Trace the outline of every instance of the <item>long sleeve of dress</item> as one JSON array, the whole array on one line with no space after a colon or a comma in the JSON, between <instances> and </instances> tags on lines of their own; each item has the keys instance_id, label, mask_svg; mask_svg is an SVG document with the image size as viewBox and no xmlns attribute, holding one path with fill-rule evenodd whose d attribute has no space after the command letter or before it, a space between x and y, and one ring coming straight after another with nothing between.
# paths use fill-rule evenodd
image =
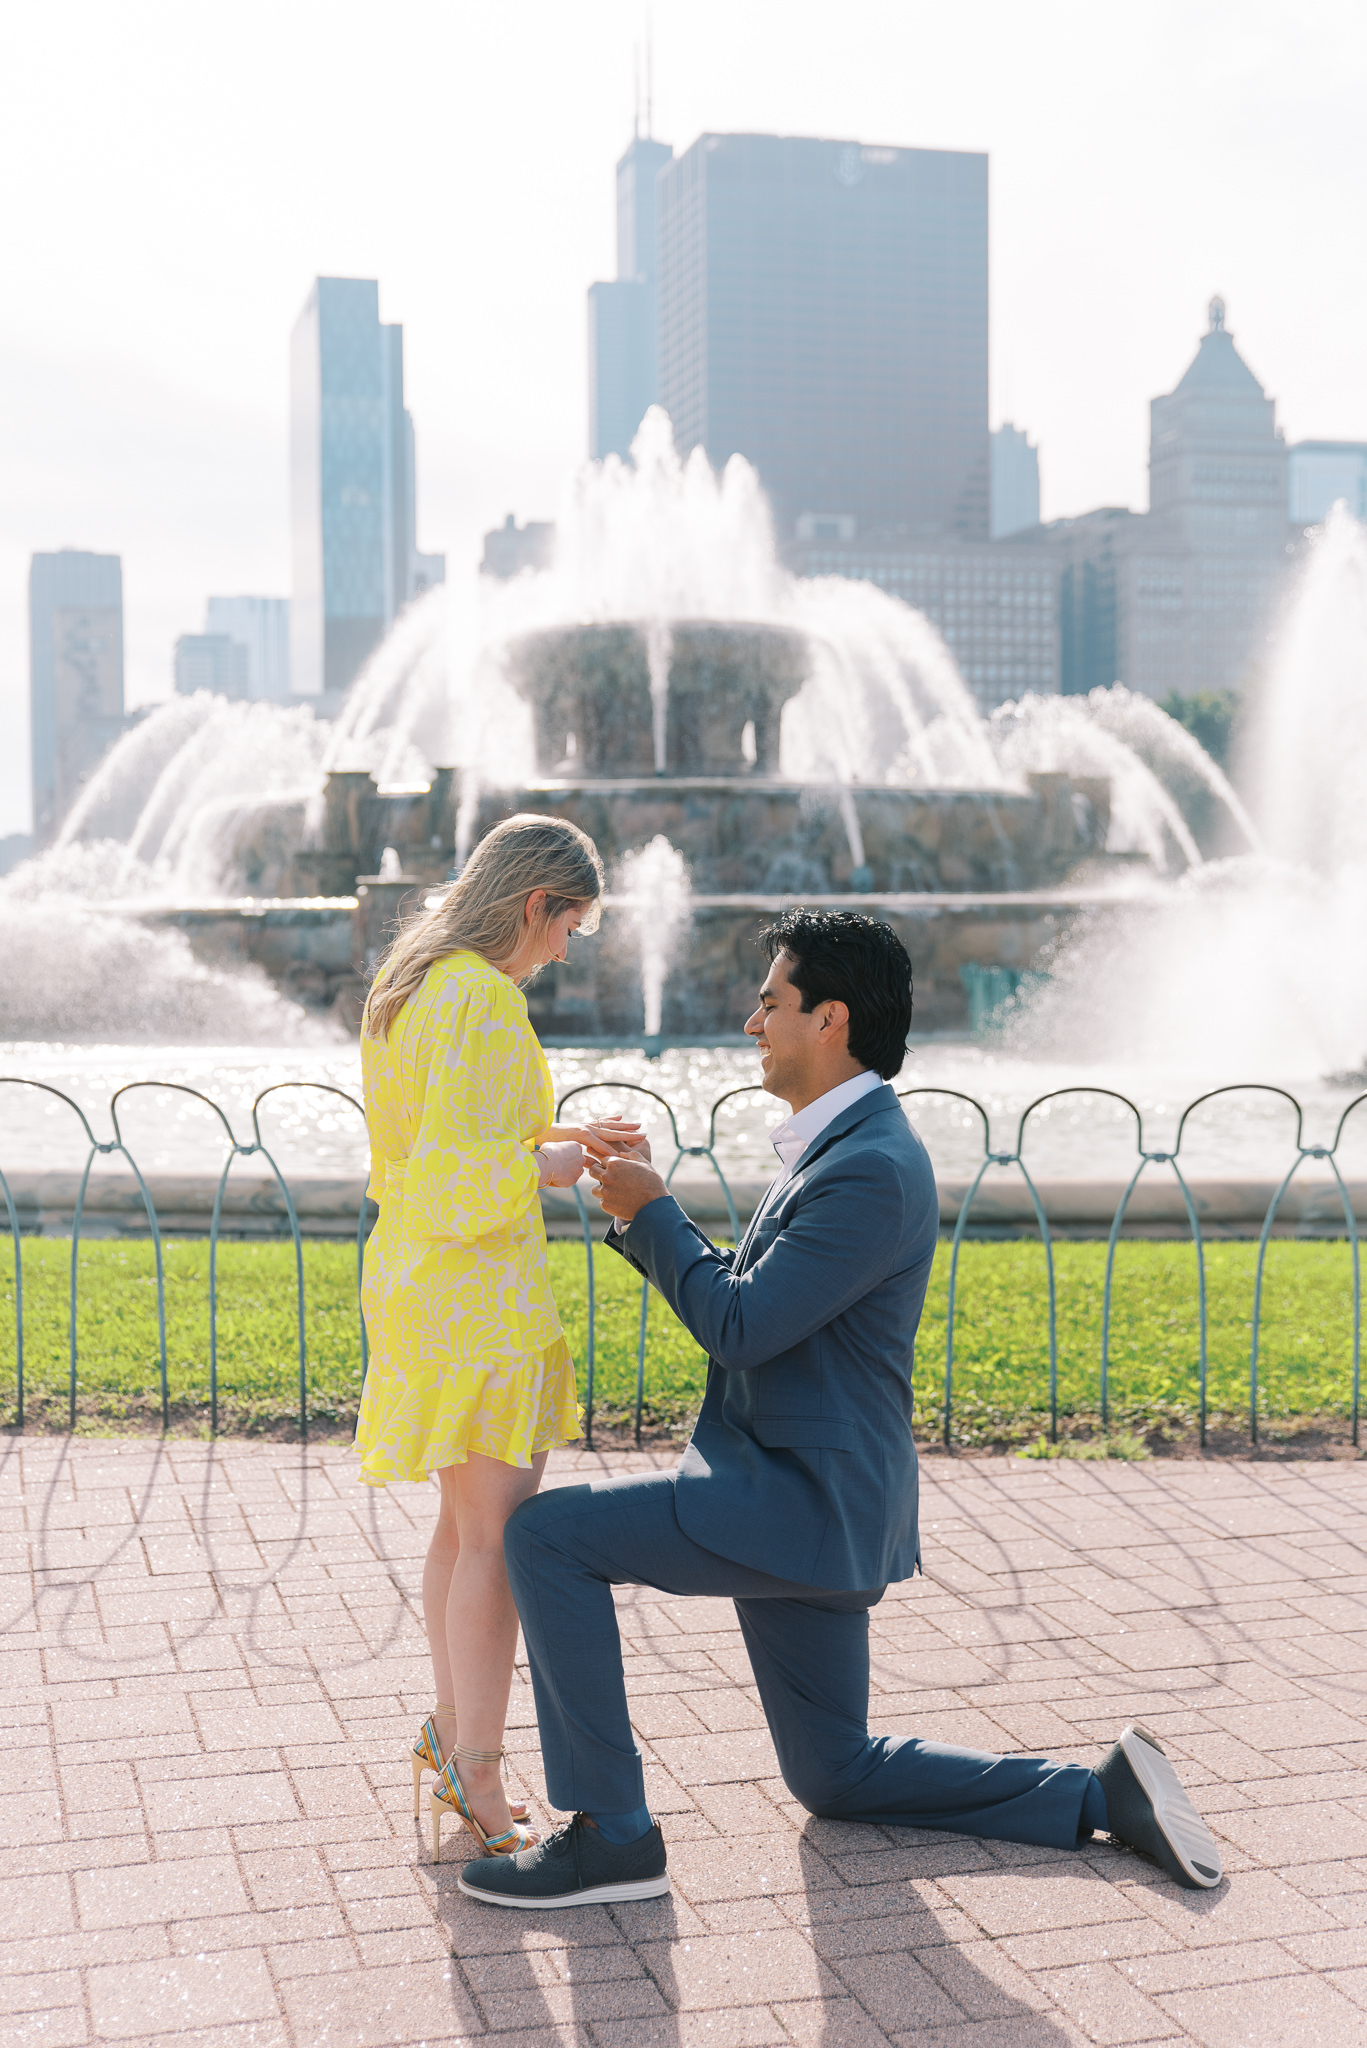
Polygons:
<instances>
[{"instance_id":1,"label":"long sleeve of dress","mask_svg":"<svg viewBox=\"0 0 1367 2048\"><path fill-rule=\"evenodd\" d=\"M432 1242L456 1240L471 1242L509 1224L527 1212L537 1200L539 1172L532 1148L538 1131L518 1127L526 1114L517 1107L523 1091L510 1086L510 1071L536 1054L522 1003L478 983L454 981L433 1016L426 1077L415 1140L401 1173L409 1227L415 1237Z\"/></svg>"}]
</instances>

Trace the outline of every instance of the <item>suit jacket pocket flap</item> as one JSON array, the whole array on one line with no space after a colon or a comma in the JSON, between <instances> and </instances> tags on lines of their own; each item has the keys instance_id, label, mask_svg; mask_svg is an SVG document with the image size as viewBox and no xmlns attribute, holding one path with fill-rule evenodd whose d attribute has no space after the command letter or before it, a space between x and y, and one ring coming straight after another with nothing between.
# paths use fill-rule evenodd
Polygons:
<instances>
[{"instance_id":1,"label":"suit jacket pocket flap","mask_svg":"<svg viewBox=\"0 0 1367 2048\"><path fill-rule=\"evenodd\" d=\"M751 1423L756 1441L765 1448L804 1448L848 1451L853 1448L855 1433L853 1423L831 1417L755 1417Z\"/></svg>"}]
</instances>

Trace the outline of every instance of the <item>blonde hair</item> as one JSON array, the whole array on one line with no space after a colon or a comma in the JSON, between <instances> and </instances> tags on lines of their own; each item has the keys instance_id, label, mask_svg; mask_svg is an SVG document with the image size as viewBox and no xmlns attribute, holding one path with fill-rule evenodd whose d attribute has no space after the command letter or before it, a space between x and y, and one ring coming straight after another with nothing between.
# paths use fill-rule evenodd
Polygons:
<instances>
[{"instance_id":1,"label":"blonde hair","mask_svg":"<svg viewBox=\"0 0 1367 2048\"><path fill-rule=\"evenodd\" d=\"M587 911L580 930L596 930L598 905L604 882L603 863L591 838L567 820L535 814L518 814L498 824L477 846L439 904L415 916L403 927L383 958L366 1006L364 1028L372 1037L385 1038L405 1003L420 987L430 967L458 951L472 950L497 966L512 956L523 934L526 900L537 888L547 891L542 916L547 923L574 907Z\"/></svg>"}]
</instances>

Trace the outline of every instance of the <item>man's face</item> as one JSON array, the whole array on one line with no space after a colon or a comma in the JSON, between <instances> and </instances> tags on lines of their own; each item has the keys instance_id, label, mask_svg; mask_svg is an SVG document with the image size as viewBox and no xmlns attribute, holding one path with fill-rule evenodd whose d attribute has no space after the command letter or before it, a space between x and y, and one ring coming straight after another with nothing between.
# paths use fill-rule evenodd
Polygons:
<instances>
[{"instance_id":1,"label":"man's face","mask_svg":"<svg viewBox=\"0 0 1367 2048\"><path fill-rule=\"evenodd\" d=\"M808 1100L812 1093L812 1071L825 1011L831 1006L818 1004L812 1013L803 1013L801 993L788 977L792 963L787 953L778 953L761 989L757 1008L745 1025L745 1032L755 1040L760 1053L763 1089L788 1102Z\"/></svg>"}]
</instances>

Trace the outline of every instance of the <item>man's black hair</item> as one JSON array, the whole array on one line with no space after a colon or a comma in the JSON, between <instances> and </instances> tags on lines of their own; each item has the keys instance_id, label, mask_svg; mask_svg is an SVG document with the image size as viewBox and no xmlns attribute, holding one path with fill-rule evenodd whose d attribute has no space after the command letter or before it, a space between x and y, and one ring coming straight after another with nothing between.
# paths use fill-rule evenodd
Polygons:
<instances>
[{"instance_id":1,"label":"man's black hair","mask_svg":"<svg viewBox=\"0 0 1367 2048\"><path fill-rule=\"evenodd\" d=\"M912 1015L912 970L910 956L888 924L854 911L812 912L797 908L785 912L761 933L760 941L772 963L780 952L790 957L789 979L802 995L802 1011L809 1014L818 1003L834 1000L844 1002L849 1013L848 1047L852 1057L888 1081L903 1067Z\"/></svg>"}]
</instances>

